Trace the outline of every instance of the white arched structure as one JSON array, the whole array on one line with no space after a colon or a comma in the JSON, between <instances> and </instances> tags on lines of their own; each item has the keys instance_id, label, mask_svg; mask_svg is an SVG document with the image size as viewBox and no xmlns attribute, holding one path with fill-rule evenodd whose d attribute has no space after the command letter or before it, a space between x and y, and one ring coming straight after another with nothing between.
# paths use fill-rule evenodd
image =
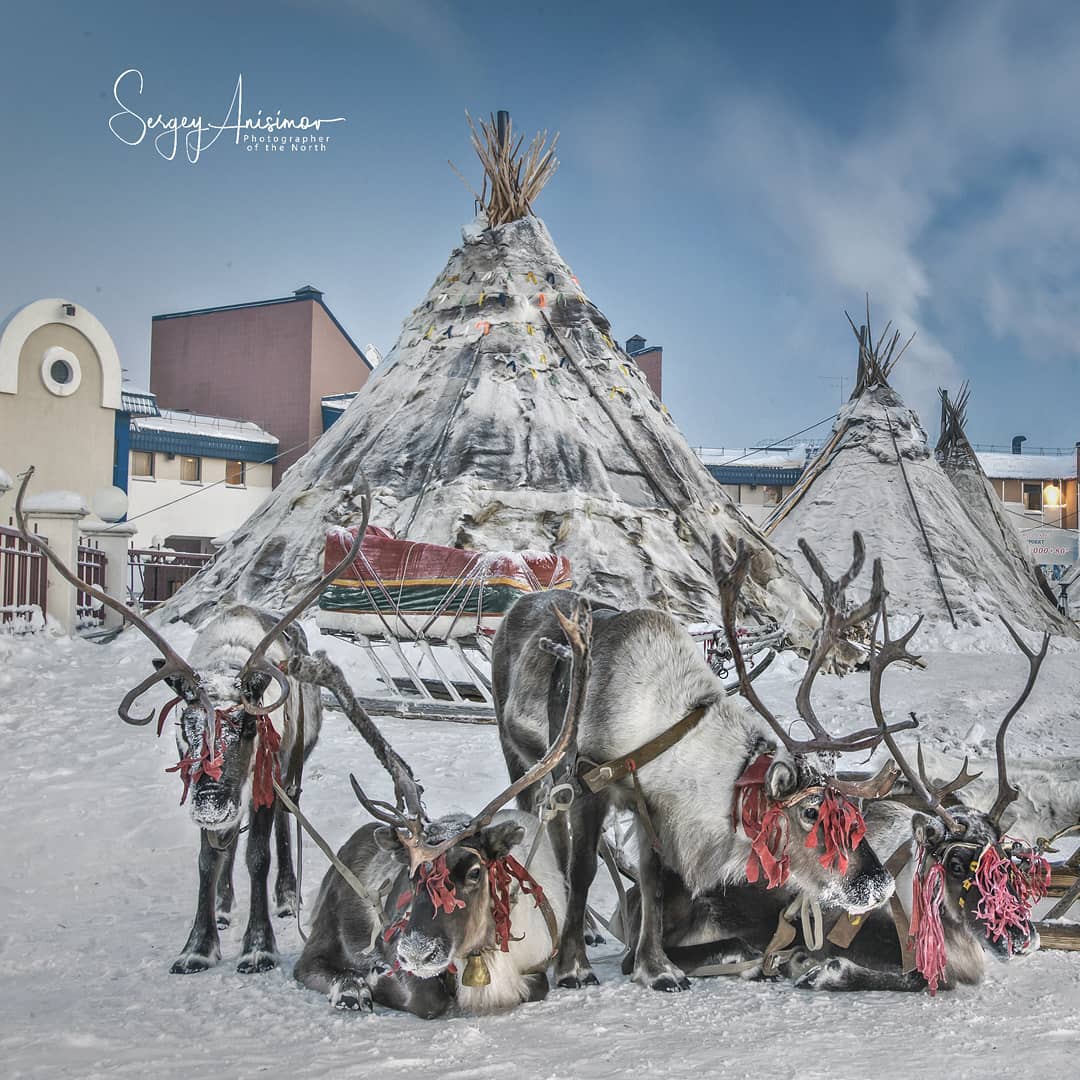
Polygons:
<instances>
[{"instance_id":1,"label":"white arched structure","mask_svg":"<svg viewBox=\"0 0 1080 1080\"><path fill-rule=\"evenodd\" d=\"M101 407L121 410L122 369L114 342L102 323L84 307L59 298L36 300L16 311L8 320L0 332L0 393L18 394L19 360L23 345L33 332L46 325L57 324L70 327L84 336L94 349L101 363L102 379Z\"/></svg>"}]
</instances>

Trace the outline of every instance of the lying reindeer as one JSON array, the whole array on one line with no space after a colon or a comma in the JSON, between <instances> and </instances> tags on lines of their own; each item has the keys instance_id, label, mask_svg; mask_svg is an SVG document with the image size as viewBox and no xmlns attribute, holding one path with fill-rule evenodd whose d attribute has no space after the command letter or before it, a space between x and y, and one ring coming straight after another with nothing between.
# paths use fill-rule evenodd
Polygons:
<instances>
[{"instance_id":1,"label":"lying reindeer","mask_svg":"<svg viewBox=\"0 0 1080 1080\"><path fill-rule=\"evenodd\" d=\"M1003 812L1020 794L1008 781L1004 747L1007 727L1031 692L1050 639L1046 634L1040 653L1030 650L1007 622L1006 626L1030 662L1028 682L1000 725L997 737L998 797L988 814L961 804L944 805L944 799L977 778L967 773L967 760L954 780L936 788L927 780L920 750L918 772L912 769L888 733L884 737L915 793L908 797L922 812L891 802L876 802L865 813L869 840L879 854L893 853L886 864L899 876L891 912L881 908L866 915L854 938L830 940L838 919L826 919L823 929L831 934L817 950L804 941L782 965L801 989L932 991L981 982L986 951L1004 960L1034 952L1040 942L1030 920L1032 904L1044 894L1049 872L1046 863L1026 846L1002 837L1000 822ZM761 973L749 963L767 949L782 912L792 898L791 890L767 891L759 886L743 885L694 897L677 875L669 872L664 879L665 948L689 968L718 965ZM882 732L886 730L880 695L882 674L892 662L916 660L905 648L919 624L897 641L889 640L887 619L883 619L886 641L871 657L871 708ZM637 886L627 895L631 936L641 915ZM905 913L898 896L912 897Z\"/></svg>"},{"instance_id":2,"label":"lying reindeer","mask_svg":"<svg viewBox=\"0 0 1080 1080\"><path fill-rule=\"evenodd\" d=\"M591 669L578 745L584 791L571 806L569 835L561 823L554 836L569 877L570 899L556 970L559 986L576 987L597 982L585 953L584 926L587 895L596 870L600 828L609 809L635 809L640 833L638 872L644 903L633 974L638 983L664 992L686 989L689 981L664 952L660 892L662 857L697 894L721 885L765 877L773 887L789 881L824 905L865 913L889 898L894 881L863 838L862 819L849 798L882 795L896 775L887 771L867 784L847 784L806 763L806 753L863 750L881 739L876 727L836 739L827 734L809 702L813 680L843 633L872 614L883 587L878 564L870 601L846 612L844 592L865 561L862 539L855 533L853 564L839 581L830 580L808 547L802 546L823 585L823 619L797 699L798 714L813 732L809 740L796 740L753 694L735 632L735 606L750 560L741 543L731 572L724 571L719 542L714 542L714 569L724 604L725 626L740 677L765 725L725 695L725 688L681 626L668 616L652 610L617 611L603 606L595 612ZM558 660L537 650L536 641L557 631L555 594L539 593L522 597L503 620L493 646L493 688L501 743L511 777L519 779L547 744L556 696L548 693L564 676ZM738 794L744 811L741 829L731 815ZM529 793L518 798L523 810L532 805Z\"/></svg>"},{"instance_id":3,"label":"lying reindeer","mask_svg":"<svg viewBox=\"0 0 1080 1080\"><path fill-rule=\"evenodd\" d=\"M545 643L545 647L561 651L570 667L570 686L561 729L540 761L470 820L456 815L429 822L421 802L422 791L406 764L389 748L341 680L317 675L335 694L393 778L399 807L369 800L353 778L354 789L363 806L382 824L365 824L340 849L337 859L324 878L309 938L295 969L295 977L307 987L326 994L337 1009L371 1009L374 1002L427 1018L442 1015L454 1000L466 1011L481 1012L545 998L549 988L546 971L555 952L566 909L566 883L549 839L536 817L517 811L496 812L519 792L549 776L574 742L587 679L590 630L587 609L579 608L570 620L555 612L570 648Z\"/></svg>"},{"instance_id":4,"label":"lying reindeer","mask_svg":"<svg viewBox=\"0 0 1080 1080\"><path fill-rule=\"evenodd\" d=\"M77 577L38 535L27 530L22 500L34 468L24 475L16 503L16 520L24 538L44 554L64 578L135 625L161 652L153 673L126 694L117 711L126 723L141 726L152 723L156 712L137 718L130 711L137 699L159 682L166 682L177 696L158 714L158 734L177 705L176 738L180 761L173 768L184 782L182 804L190 797L190 817L200 830L198 908L188 940L170 972L184 974L205 970L220 961L219 927L228 926L233 902L232 869L244 812L248 811L249 833L245 855L251 883L250 913L237 970L242 973L262 972L276 965L276 941L270 919L267 889L271 829L276 831L278 861L274 903L278 915L293 914L297 898L287 818L274 787L282 781L297 794L304 761L317 741L323 716L318 687L286 675L282 669L308 654L307 642L296 619L346 562L321 579L281 618L244 605L233 605L211 619L200 631L186 662L148 621L133 609ZM365 495L364 521L346 561L355 557L365 530L370 498ZM262 701L272 682L280 689L277 699L268 705Z\"/></svg>"}]
</instances>

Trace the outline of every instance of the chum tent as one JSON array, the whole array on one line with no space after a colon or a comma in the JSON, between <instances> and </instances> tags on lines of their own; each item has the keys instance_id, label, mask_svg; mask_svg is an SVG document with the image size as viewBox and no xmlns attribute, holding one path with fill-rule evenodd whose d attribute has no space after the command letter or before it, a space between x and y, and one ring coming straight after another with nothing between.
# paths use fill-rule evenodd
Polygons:
<instances>
[{"instance_id":1,"label":"chum tent","mask_svg":"<svg viewBox=\"0 0 1080 1080\"><path fill-rule=\"evenodd\" d=\"M320 569L326 529L356 521L355 478L361 467L374 493L371 522L401 538L482 551L539 551L568 557L576 587L620 606L654 605L690 622L719 621L719 605L710 570L710 540L717 534L731 554L741 538L754 554L744 594L744 617L787 624L792 641L804 647L817 620L816 605L791 566L741 513L700 462L635 363L615 341L610 324L562 257L531 204L558 164L544 132L524 150L502 115L473 129L473 142L484 166L484 189L476 198L480 212L418 306L407 316L396 344L340 418L286 474L267 502L231 536L214 563L186 584L165 608L165 617L198 620L213 604L236 599L278 610L299 594Z\"/></svg>"},{"instance_id":2,"label":"chum tent","mask_svg":"<svg viewBox=\"0 0 1080 1080\"><path fill-rule=\"evenodd\" d=\"M919 419L890 384L889 377L906 348L889 328L874 342L868 321L855 331L858 342L858 375L851 397L839 413L826 445L807 467L796 486L765 523L764 532L780 550L792 554L804 536L834 573L846 563L852 529L859 529L865 538L868 558L882 558L890 611L912 618L925 614L928 622L977 625L1003 616L1029 630L1076 636L1076 626L1059 613L997 507L997 500L980 474L958 461L971 450L966 440L953 446L954 463L944 468L930 447ZM965 475L950 480L949 471Z\"/></svg>"}]
</instances>

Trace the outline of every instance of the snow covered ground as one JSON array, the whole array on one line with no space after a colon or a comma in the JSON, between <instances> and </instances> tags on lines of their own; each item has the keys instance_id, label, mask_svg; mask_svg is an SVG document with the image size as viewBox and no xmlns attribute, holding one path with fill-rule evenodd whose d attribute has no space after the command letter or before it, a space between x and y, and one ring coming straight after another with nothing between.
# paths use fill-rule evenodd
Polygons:
<instances>
[{"instance_id":1,"label":"snow covered ground","mask_svg":"<svg viewBox=\"0 0 1080 1080\"><path fill-rule=\"evenodd\" d=\"M553 992L547 1000L499 1016L425 1021L379 1009L374 1015L341 1014L291 980L291 969L302 945L293 921L277 921L283 964L269 975L241 976L235 971L245 919L222 934L223 963L208 973L180 977L167 972L188 931L195 900L197 833L179 807L173 739L123 725L114 712L121 693L148 672L151 649L131 633L110 646L54 639L0 640L0 737L4 752L0 805L6 873L0 885L0 1075L15 1077L92 1077L315 1076L475 1078L518 1075L541 1079L625 1076L854 1078L1066 1075L1080 1045L1080 954L1042 953L1007 966L992 964L984 985L931 999L925 995L805 993L786 985L716 979L695 982L690 993L669 996L640 989L618 973L616 944L596 949L600 988ZM968 744L986 761L998 718L1027 673L1021 658L990 636L967 651L929 652L927 670L890 673L886 699L897 712L914 707L926 720L922 738L940 750L953 752ZM493 728L386 721L385 732L420 774L432 810L473 809L505 783ZM305 778L304 809L335 845L363 820L346 780L351 769L388 794L369 752L341 715L331 712ZM1065 754L1080 758L1080 651L1053 652L1029 705L1014 723L1013 747L1026 758ZM819 679L819 712L838 726L868 718L865 675ZM789 711L800 662L783 658L758 683L764 696ZM305 846L304 894L312 901L326 863L310 843ZM237 862L238 911L246 904L246 874ZM169 634L181 647L190 642L191 630L173 628ZM943 635L929 634L936 651L949 643ZM597 907L610 907L610 897L600 889Z\"/></svg>"}]
</instances>

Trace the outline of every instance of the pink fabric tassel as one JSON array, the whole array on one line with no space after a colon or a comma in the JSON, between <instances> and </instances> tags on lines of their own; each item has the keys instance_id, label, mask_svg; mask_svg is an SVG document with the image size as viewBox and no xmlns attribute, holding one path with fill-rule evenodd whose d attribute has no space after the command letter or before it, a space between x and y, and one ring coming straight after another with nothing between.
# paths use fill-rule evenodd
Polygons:
<instances>
[{"instance_id":1,"label":"pink fabric tassel","mask_svg":"<svg viewBox=\"0 0 1080 1080\"><path fill-rule=\"evenodd\" d=\"M944 899L944 867L935 861L924 874L914 878L909 938L909 942L914 939L916 967L927 981L932 996L936 994L937 987L945 973L947 960L941 914L941 909ZM922 865L921 853L918 865Z\"/></svg>"},{"instance_id":2,"label":"pink fabric tassel","mask_svg":"<svg viewBox=\"0 0 1080 1080\"><path fill-rule=\"evenodd\" d=\"M984 925L988 936L994 941L1004 938L1010 953L1012 949L1012 931L1030 937L1030 913L1035 902L1044 896L1049 883L1050 871L1047 861L1033 852L1025 852L1019 857L1027 862L1027 868L1023 869L1003 853L997 845L991 845L982 852L975 873L975 882L980 894L980 902L975 911L976 916Z\"/></svg>"}]
</instances>

